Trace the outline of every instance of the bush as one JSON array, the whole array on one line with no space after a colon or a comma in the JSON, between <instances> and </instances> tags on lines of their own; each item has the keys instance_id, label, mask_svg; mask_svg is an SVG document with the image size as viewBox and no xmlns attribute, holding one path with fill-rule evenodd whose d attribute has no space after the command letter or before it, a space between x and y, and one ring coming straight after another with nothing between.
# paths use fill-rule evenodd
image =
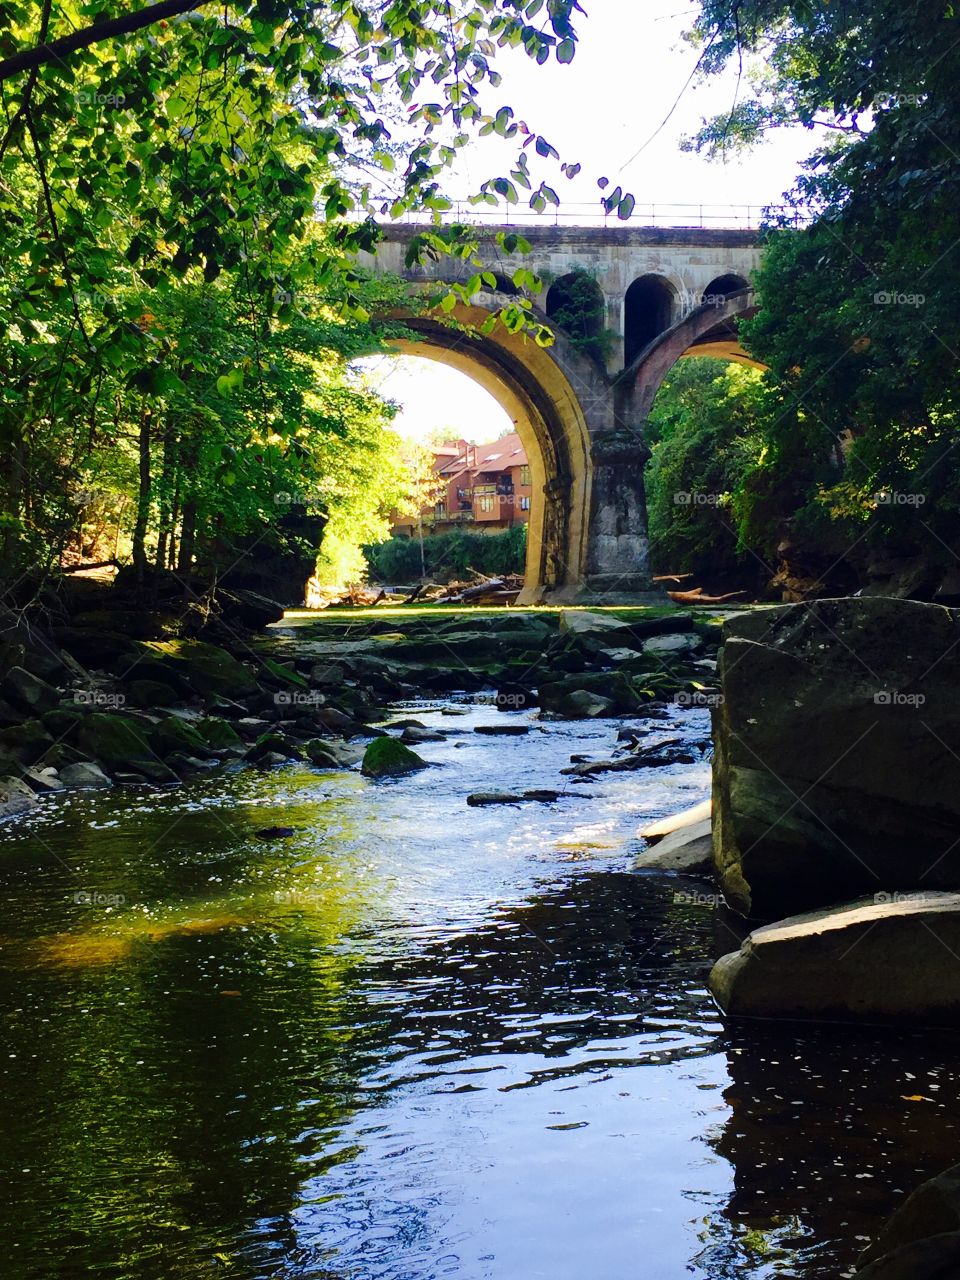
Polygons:
<instances>
[{"instance_id":1,"label":"bush","mask_svg":"<svg viewBox=\"0 0 960 1280\"><path fill-rule=\"evenodd\" d=\"M486 575L523 574L526 552L526 524L502 532L486 535L457 529L447 533L424 537L424 558L427 578L440 582L456 580L475 572ZM418 581L421 576L420 539L394 536L385 542L364 548L371 580L378 582L393 583Z\"/></svg>"}]
</instances>

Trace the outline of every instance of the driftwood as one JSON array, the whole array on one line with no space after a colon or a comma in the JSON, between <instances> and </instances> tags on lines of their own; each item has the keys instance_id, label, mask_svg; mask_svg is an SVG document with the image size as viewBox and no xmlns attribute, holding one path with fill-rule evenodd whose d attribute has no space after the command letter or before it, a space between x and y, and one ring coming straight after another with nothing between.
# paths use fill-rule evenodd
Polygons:
<instances>
[{"instance_id":1,"label":"driftwood","mask_svg":"<svg viewBox=\"0 0 960 1280\"><path fill-rule=\"evenodd\" d=\"M702 588L697 587L686 591L668 591L667 593L670 599L677 603L686 604L718 604L742 597L749 593L744 590L718 595L705 595Z\"/></svg>"},{"instance_id":2,"label":"driftwood","mask_svg":"<svg viewBox=\"0 0 960 1280\"><path fill-rule=\"evenodd\" d=\"M654 575L651 579L652 583L673 582L678 584L688 579L693 576L692 573L685 573L683 574L676 574Z\"/></svg>"}]
</instances>

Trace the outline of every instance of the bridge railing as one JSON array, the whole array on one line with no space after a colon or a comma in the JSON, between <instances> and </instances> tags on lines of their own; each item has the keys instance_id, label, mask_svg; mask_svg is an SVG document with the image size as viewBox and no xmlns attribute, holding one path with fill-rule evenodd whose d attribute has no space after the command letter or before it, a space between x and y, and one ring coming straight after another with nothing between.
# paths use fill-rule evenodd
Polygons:
<instances>
[{"instance_id":1,"label":"bridge railing","mask_svg":"<svg viewBox=\"0 0 960 1280\"><path fill-rule=\"evenodd\" d=\"M454 203L451 208L440 215L443 222L490 223L500 226L547 226L664 227L676 229L756 229L765 223L803 225L807 220L791 206L780 204L638 203L629 220L621 220L614 214L606 214L600 204L563 203L539 214L529 209L506 205L491 206L477 205L464 201ZM402 223L424 223L428 216L420 212L405 215L395 221Z\"/></svg>"}]
</instances>

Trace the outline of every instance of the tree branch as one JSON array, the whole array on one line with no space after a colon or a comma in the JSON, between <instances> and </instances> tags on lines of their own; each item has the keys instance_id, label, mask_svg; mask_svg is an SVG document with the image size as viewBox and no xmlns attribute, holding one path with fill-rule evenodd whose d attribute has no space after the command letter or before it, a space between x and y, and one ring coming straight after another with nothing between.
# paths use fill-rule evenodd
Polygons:
<instances>
[{"instance_id":1,"label":"tree branch","mask_svg":"<svg viewBox=\"0 0 960 1280\"><path fill-rule=\"evenodd\" d=\"M20 52L0 62L0 83L24 71L30 71L52 61L62 61L67 55L113 37L130 34L163 20L193 11L214 2L214 0L159 0L159 2L110 20L95 23L49 43L41 42L34 48Z\"/></svg>"}]
</instances>

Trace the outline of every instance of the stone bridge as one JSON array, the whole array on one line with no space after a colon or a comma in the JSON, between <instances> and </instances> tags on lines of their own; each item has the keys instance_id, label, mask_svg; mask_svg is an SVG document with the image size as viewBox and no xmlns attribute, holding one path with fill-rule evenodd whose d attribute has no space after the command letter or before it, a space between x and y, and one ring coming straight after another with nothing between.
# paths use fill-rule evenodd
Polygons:
<instances>
[{"instance_id":1,"label":"stone bridge","mask_svg":"<svg viewBox=\"0 0 960 1280\"><path fill-rule=\"evenodd\" d=\"M528 454L536 499L532 505L523 601L627 603L651 591L643 472L648 456L643 427L662 379L680 358L694 354L752 363L738 343L736 321L754 306L749 280L761 257L756 232L739 230L559 226L521 228L532 252L508 256L497 246L496 233L517 228L483 228L479 257L498 282L473 305L455 309L456 327L437 314L411 315L407 321L417 336L393 344L403 353L425 356L463 371L493 394L511 418ZM535 272L545 281L533 313L552 327L557 341L547 350L501 326L487 336L478 331L488 314L517 293L510 280L519 266ZM407 268L404 261L410 239L425 227L393 226L365 266L409 279L413 286L467 280L478 268L448 256Z\"/></svg>"}]
</instances>

